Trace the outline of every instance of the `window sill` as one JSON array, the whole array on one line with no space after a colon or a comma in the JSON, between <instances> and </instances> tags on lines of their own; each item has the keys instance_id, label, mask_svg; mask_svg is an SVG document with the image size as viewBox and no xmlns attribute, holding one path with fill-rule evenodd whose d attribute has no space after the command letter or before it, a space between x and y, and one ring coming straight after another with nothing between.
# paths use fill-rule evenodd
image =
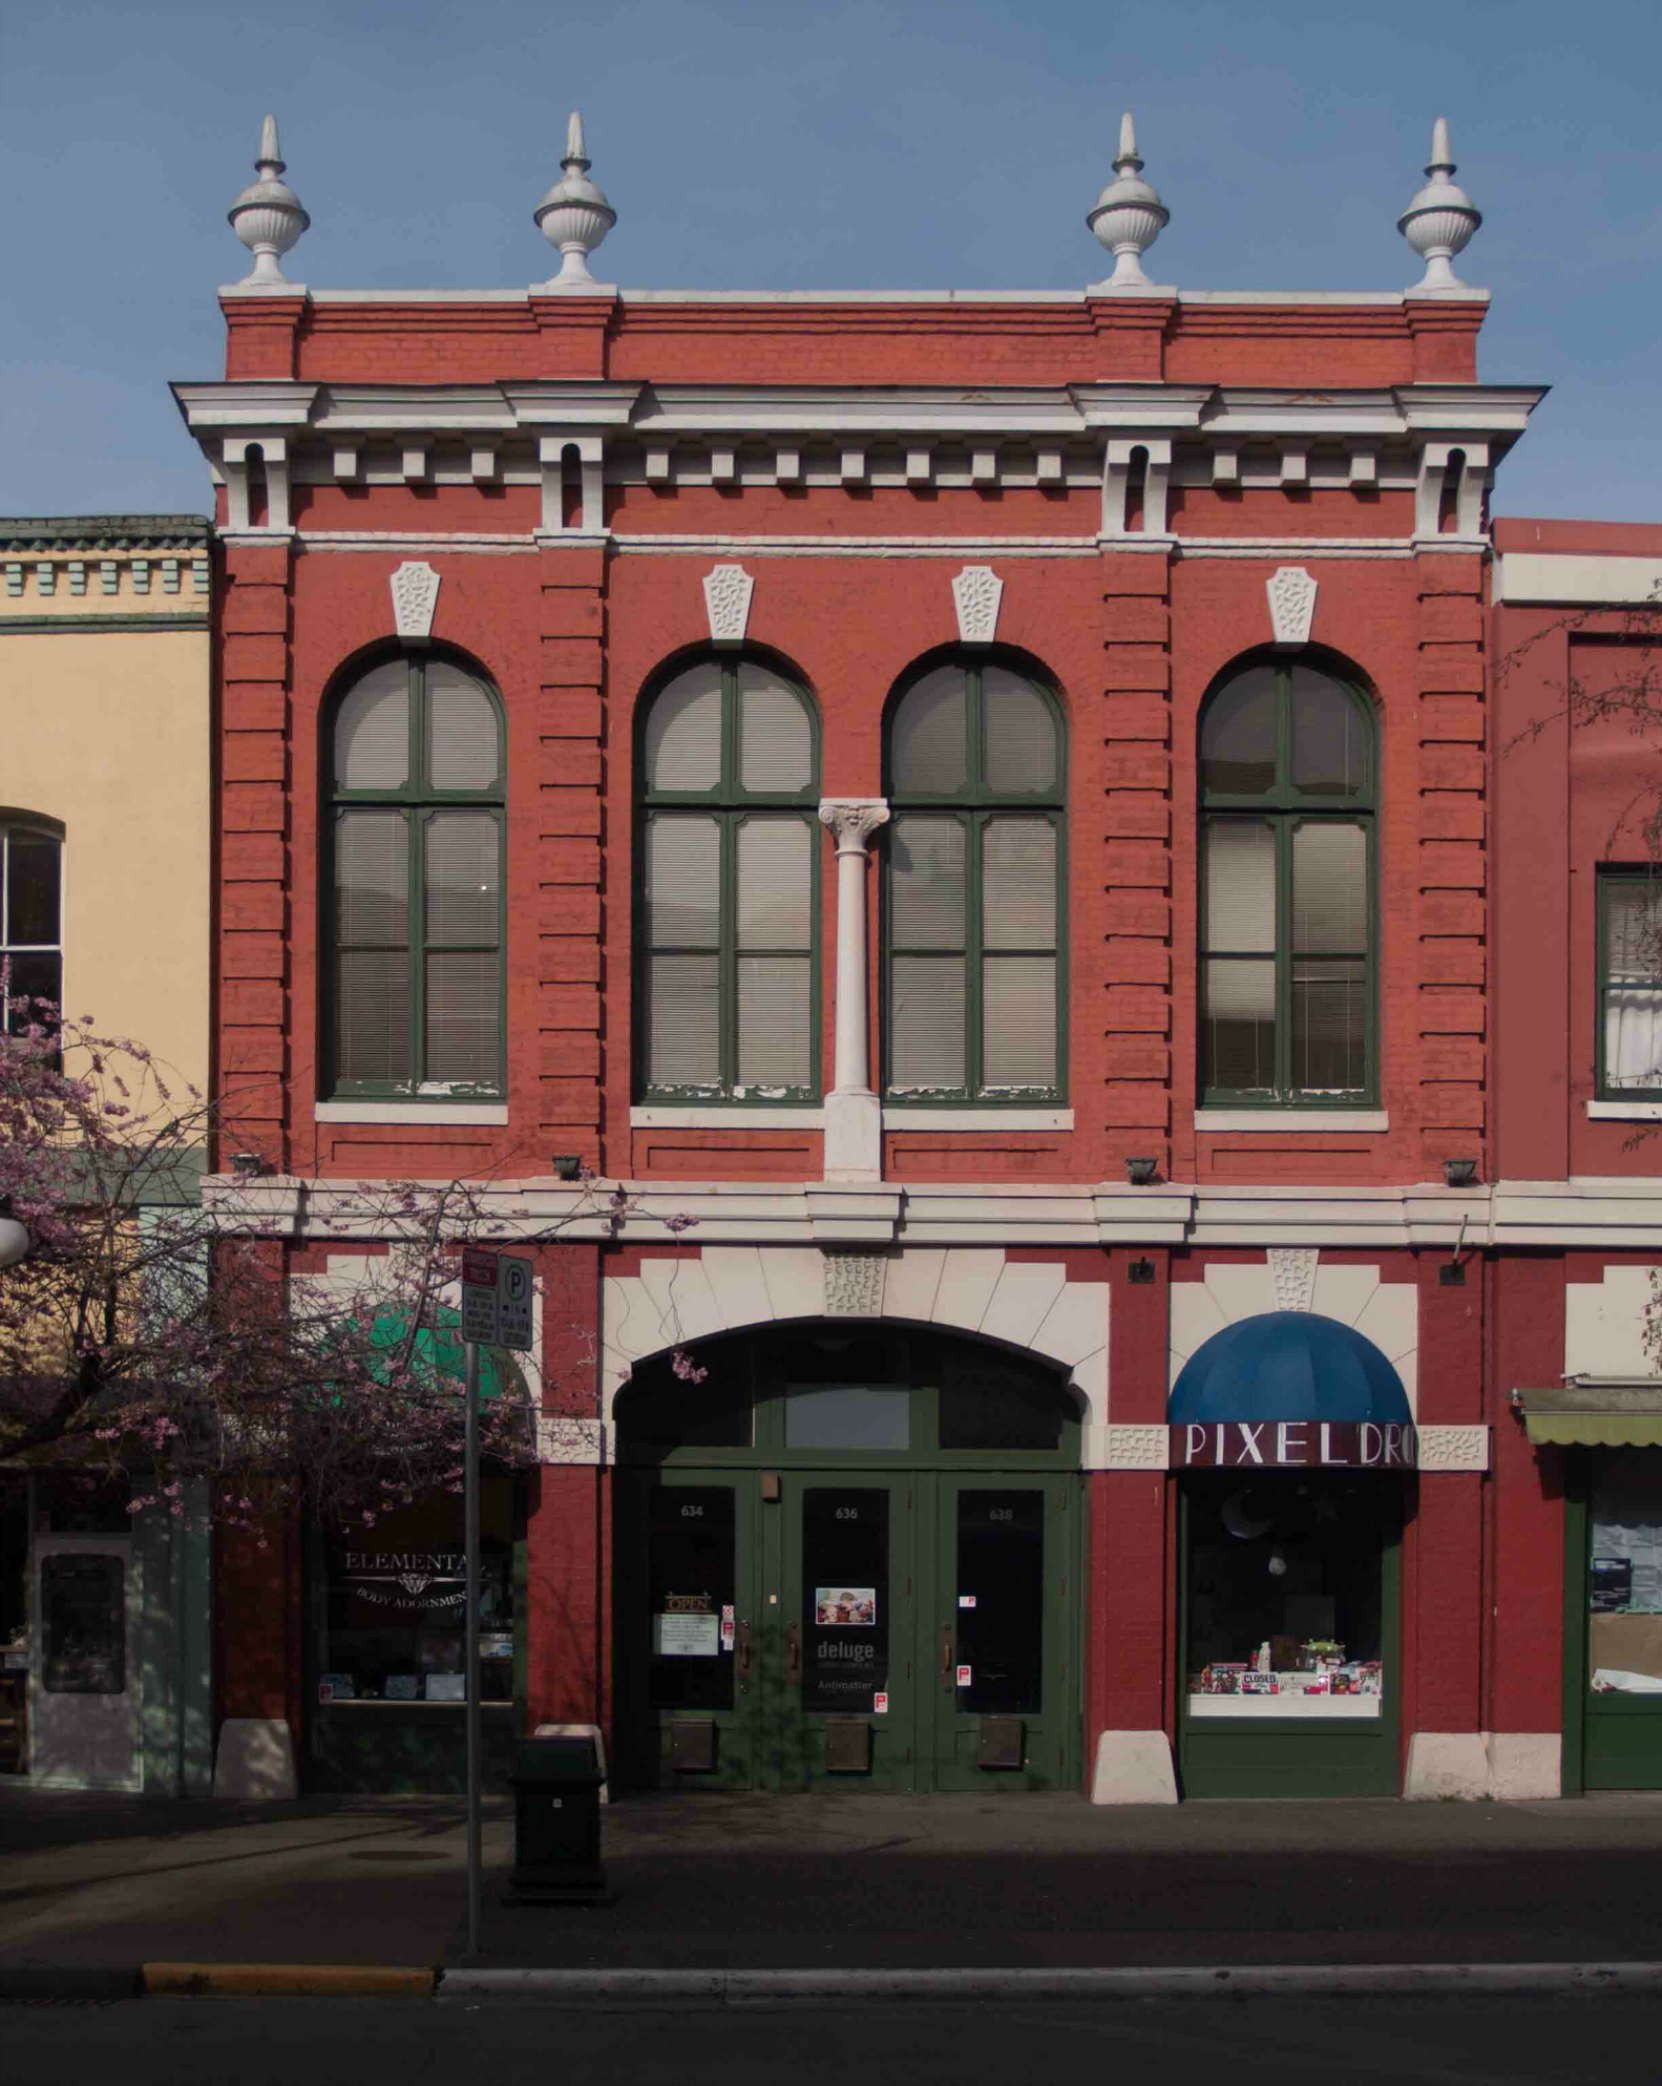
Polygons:
<instances>
[{"instance_id":1,"label":"window sill","mask_svg":"<svg viewBox=\"0 0 1662 2086\"><path fill-rule=\"evenodd\" d=\"M1588 1118L1594 1120L1631 1121L1662 1121L1662 1099L1628 1099L1589 1100L1585 1105Z\"/></svg>"},{"instance_id":2,"label":"window sill","mask_svg":"<svg viewBox=\"0 0 1662 2086\"><path fill-rule=\"evenodd\" d=\"M819 1130L823 1128L823 1107L818 1104L757 1105L734 1102L684 1105L664 1104L637 1105L630 1109L630 1123L634 1128L723 1129L802 1129Z\"/></svg>"},{"instance_id":3,"label":"window sill","mask_svg":"<svg viewBox=\"0 0 1662 2086\"><path fill-rule=\"evenodd\" d=\"M1069 1107L1027 1107L990 1104L972 1107L928 1107L884 1105L883 1125L886 1130L976 1132L1042 1131L1072 1130L1075 1112Z\"/></svg>"},{"instance_id":4,"label":"window sill","mask_svg":"<svg viewBox=\"0 0 1662 2086\"><path fill-rule=\"evenodd\" d=\"M506 1125L509 1119L507 1102L456 1102L429 1100L392 1100L349 1099L316 1102L315 1119L320 1122L391 1125Z\"/></svg>"},{"instance_id":5,"label":"window sill","mask_svg":"<svg viewBox=\"0 0 1662 2086\"><path fill-rule=\"evenodd\" d=\"M1381 1132L1389 1129L1389 1113L1385 1110L1328 1110L1275 1108L1257 1109L1197 1108L1194 1119L1197 1132L1230 1132L1273 1131L1282 1133L1315 1134L1327 1132Z\"/></svg>"}]
</instances>

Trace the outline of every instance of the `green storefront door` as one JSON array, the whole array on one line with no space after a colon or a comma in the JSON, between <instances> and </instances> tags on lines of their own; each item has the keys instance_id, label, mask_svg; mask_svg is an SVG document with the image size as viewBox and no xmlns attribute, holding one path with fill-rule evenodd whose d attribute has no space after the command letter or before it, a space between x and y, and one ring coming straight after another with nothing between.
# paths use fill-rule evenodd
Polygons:
<instances>
[{"instance_id":1,"label":"green storefront door","mask_svg":"<svg viewBox=\"0 0 1662 2086\"><path fill-rule=\"evenodd\" d=\"M1566 1501L1564 1791L1662 1789L1662 1448L1605 1449L1588 1447L1568 1458Z\"/></svg>"},{"instance_id":2,"label":"green storefront door","mask_svg":"<svg viewBox=\"0 0 1662 2086\"><path fill-rule=\"evenodd\" d=\"M971 1340L918 1329L810 1327L701 1345L697 1379L643 1366L621 1407L616 1495L616 1749L621 1780L655 1788L985 1790L1077 1786L1080 1773L1078 1409L1052 1371Z\"/></svg>"},{"instance_id":3,"label":"green storefront door","mask_svg":"<svg viewBox=\"0 0 1662 2086\"><path fill-rule=\"evenodd\" d=\"M638 1736L644 1718L651 1742L636 1749L635 1774L658 1785L793 1791L832 1787L922 1791L1074 1787L1079 1772L1074 1478L825 1469L777 1474L680 1468L633 1490L627 1512L645 1519L644 1577L620 1592L637 1636L621 1709Z\"/></svg>"}]
</instances>

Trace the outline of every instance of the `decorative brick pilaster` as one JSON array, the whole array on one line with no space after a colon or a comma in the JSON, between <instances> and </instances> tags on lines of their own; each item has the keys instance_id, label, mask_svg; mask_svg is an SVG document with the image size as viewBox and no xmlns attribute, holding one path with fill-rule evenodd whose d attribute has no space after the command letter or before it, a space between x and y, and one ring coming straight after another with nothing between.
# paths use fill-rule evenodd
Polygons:
<instances>
[{"instance_id":1,"label":"decorative brick pilaster","mask_svg":"<svg viewBox=\"0 0 1662 2086\"><path fill-rule=\"evenodd\" d=\"M1102 568L1104 599L1103 729L1104 733L1106 944L1103 954L1105 1049L1105 1156L1109 1172L1127 1155L1156 1156L1167 1171L1169 1155L1172 1000L1171 949L1171 748L1169 559L1154 552L1105 555Z\"/></svg>"},{"instance_id":2,"label":"decorative brick pilaster","mask_svg":"<svg viewBox=\"0 0 1662 2086\"><path fill-rule=\"evenodd\" d=\"M288 546L232 546L227 550L222 630L219 869L219 1084L225 1096L220 1162L237 1149L255 1151L276 1169L288 1165L285 1108L289 1024L290 790L290 674L291 552Z\"/></svg>"},{"instance_id":3,"label":"decorative brick pilaster","mask_svg":"<svg viewBox=\"0 0 1662 2086\"><path fill-rule=\"evenodd\" d=\"M1482 1157L1485 1129L1486 841L1483 570L1479 557L1439 553L1419 559L1416 634L1418 643L1419 945L1417 1016L1422 1168L1435 1179L1445 1157Z\"/></svg>"},{"instance_id":4,"label":"decorative brick pilaster","mask_svg":"<svg viewBox=\"0 0 1662 2086\"><path fill-rule=\"evenodd\" d=\"M598 549L544 549L541 554L541 665L538 718L538 877L536 928L538 941L539 1127L545 1152L572 1153L598 1168L600 1160L603 956L606 899L603 887L604 808L603 655L605 628L605 554Z\"/></svg>"}]
</instances>

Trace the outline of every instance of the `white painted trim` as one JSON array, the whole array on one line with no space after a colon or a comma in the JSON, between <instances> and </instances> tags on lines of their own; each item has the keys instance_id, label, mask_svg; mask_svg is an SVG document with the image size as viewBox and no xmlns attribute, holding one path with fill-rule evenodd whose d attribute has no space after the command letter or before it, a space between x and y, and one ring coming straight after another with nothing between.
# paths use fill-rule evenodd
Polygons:
<instances>
[{"instance_id":1,"label":"white painted trim","mask_svg":"<svg viewBox=\"0 0 1662 2086\"><path fill-rule=\"evenodd\" d=\"M661 1128L737 1130L744 1129L821 1129L824 1118L823 1106L817 1104L766 1106L749 1106L741 1104L677 1105L649 1104L630 1108L630 1126L637 1128Z\"/></svg>"},{"instance_id":2,"label":"white painted trim","mask_svg":"<svg viewBox=\"0 0 1662 2086\"><path fill-rule=\"evenodd\" d=\"M1278 1133L1315 1134L1327 1132L1388 1131L1390 1114L1385 1110L1322 1111L1291 1109L1241 1110L1197 1108L1194 1119L1196 1131L1220 1132L1274 1131Z\"/></svg>"},{"instance_id":3,"label":"white painted trim","mask_svg":"<svg viewBox=\"0 0 1662 2086\"><path fill-rule=\"evenodd\" d=\"M1639 1121L1662 1121L1662 1100L1588 1100L1585 1105L1587 1117L1594 1120Z\"/></svg>"},{"instance_id":4,"label":"white painted trim","mask_svg":"<svg viewBox=\"0 0 1662 2086\"><path fill-rule=\"evenodd\" d=\"M1074 1112L1072 1108L1021 1107L935 1108L885 1105L882 1118L886 1130L905 1131L931 1130L960 1132L1059 1131L1074 1129Z\"/></svg>"},{"instance_id":5,"label":"white painted trim","mask_svg":"<svg viewBox=\"0 0 1662 2086\"><path fill-rule=\"evenodd\" d=\"M608 541L613 554L788 556L887 558L897 556L998 559L1058 556L1095 557L1100 547L1096 536L1010 537L873 536L864 538L848 536L650 535L616 531ZM1143 548L1141 539L1115 541L1115 549Z\"/></svg>"},{"instance_id":6,"label":"white painted trim","mask_svg":"<svg viewBox=\"0 0 1662 2086\"><path fill-rule=\"evenodd\" d=\"M1620 606L1662 602L1662 559L1654 556L1507 552L1497 556L1494 597L1497 602Z\"/></svg>"},{"instance_id":7,"label":"white painted trim","mask_svg":"<svg viewBox=\"0 0 1662 2086\"><path fill-rule=\"evenodd\" d=\"M322 1122L393 1125L506 1125L510 1117L507 1102L375 1101L350 1099L334 1101L320 1101L315 1104L315 1120Z\"/></svg>"},{"instance_id":8,"label":"white painted trim","mask_svg":"<svg viewBox=\"0 0 1662 2086\"><path fill-rule=\"evenodd\" d=\"M584 291L590 297L614 296L625 302L665 305L874 305L1035 304L1082 305L1091 293L1085 289L719 290L630 288L596 283ZM1181 290L1174 286L1150 285L1144 294L1175 298L1180 304L1394 308L1409 302L1408 293L1322 290ZM306 289L304 285L284 284L282 294L307 297L315 304L515 304L546 293L542 284L522 289ZM1488 303L1490 291L1468 288L1439 295L1439 302ZM259 294L239 284L220 288L220 297L241 298Z\"/></svg>"}]
</instances>

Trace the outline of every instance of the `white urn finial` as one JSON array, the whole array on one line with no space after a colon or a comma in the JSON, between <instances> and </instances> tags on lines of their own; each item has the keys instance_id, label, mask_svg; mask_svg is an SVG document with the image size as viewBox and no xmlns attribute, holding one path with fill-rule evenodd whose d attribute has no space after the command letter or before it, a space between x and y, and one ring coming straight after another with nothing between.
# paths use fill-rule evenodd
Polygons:
<instances>
[{"instance_id":1,"label":"white urn finial","mask_svg":"<svg viewBox=\"0 0 1662 2086\"><path fill-rule=\"evenodd\" d=\"M1108 290L1143 289L1150 286L1141 266L1141 256L1155 241L1169 220L1169 213L1152 185L1142 177L1143 160L1138 156L1132 114L1122 115L1118 154L1113 162L1117 178L1103 190L1095 207L1087 214L1087 223L1101 244L1115 256L1114 273L1101 288Z\"/></svg>"},{"instance_id":2,"label":"white urn finial","mask_svg":"<svg viewBox=\"0 0 1662 2086\"><path fill-rule=\"evenodd\" d=\"M239 287L292 287L282 273L278 258L289 251L312 222L294 192L281 179L286 167L281 157L276 116L267 113L263 121L259 153L255 164L258 178L238 195L227 216L236 235L254 256L254 267Z\"/></svg>"},{"instance_id":3,"label":"white urn finial","mask_svg":"<svg viewBox=\"0 0 1662 2086\"><path fill-rule=\"evenodd\" d=\"M1410 294L1460 291L1466 287L1452 270L1452 259L1464 249L1483 220L1467 194L1451 178L1456 168L1451 156L1448 122L1442 116L1435 121L1431 157L1425 168L1428 178L1397 223L1397 229L1426 264L1426 273Z\"/></svg>"},{"instance_id":4,"label":"white urn finial","mask_svg":"<svg viewBox=\"0 0 1662 2086\"><path fill-rule=\"evenodd\" d=\"M546 192L533 215L546 240L560 252L563 264L546 289L588 288L594 282L587 265L587 256L598 247L616 222L616 213L599 187L587 178L590 161L586 155L581 115L574 111L569 118L566 151L561 163L563 178Z\"/></svg>"}]
</instances>

